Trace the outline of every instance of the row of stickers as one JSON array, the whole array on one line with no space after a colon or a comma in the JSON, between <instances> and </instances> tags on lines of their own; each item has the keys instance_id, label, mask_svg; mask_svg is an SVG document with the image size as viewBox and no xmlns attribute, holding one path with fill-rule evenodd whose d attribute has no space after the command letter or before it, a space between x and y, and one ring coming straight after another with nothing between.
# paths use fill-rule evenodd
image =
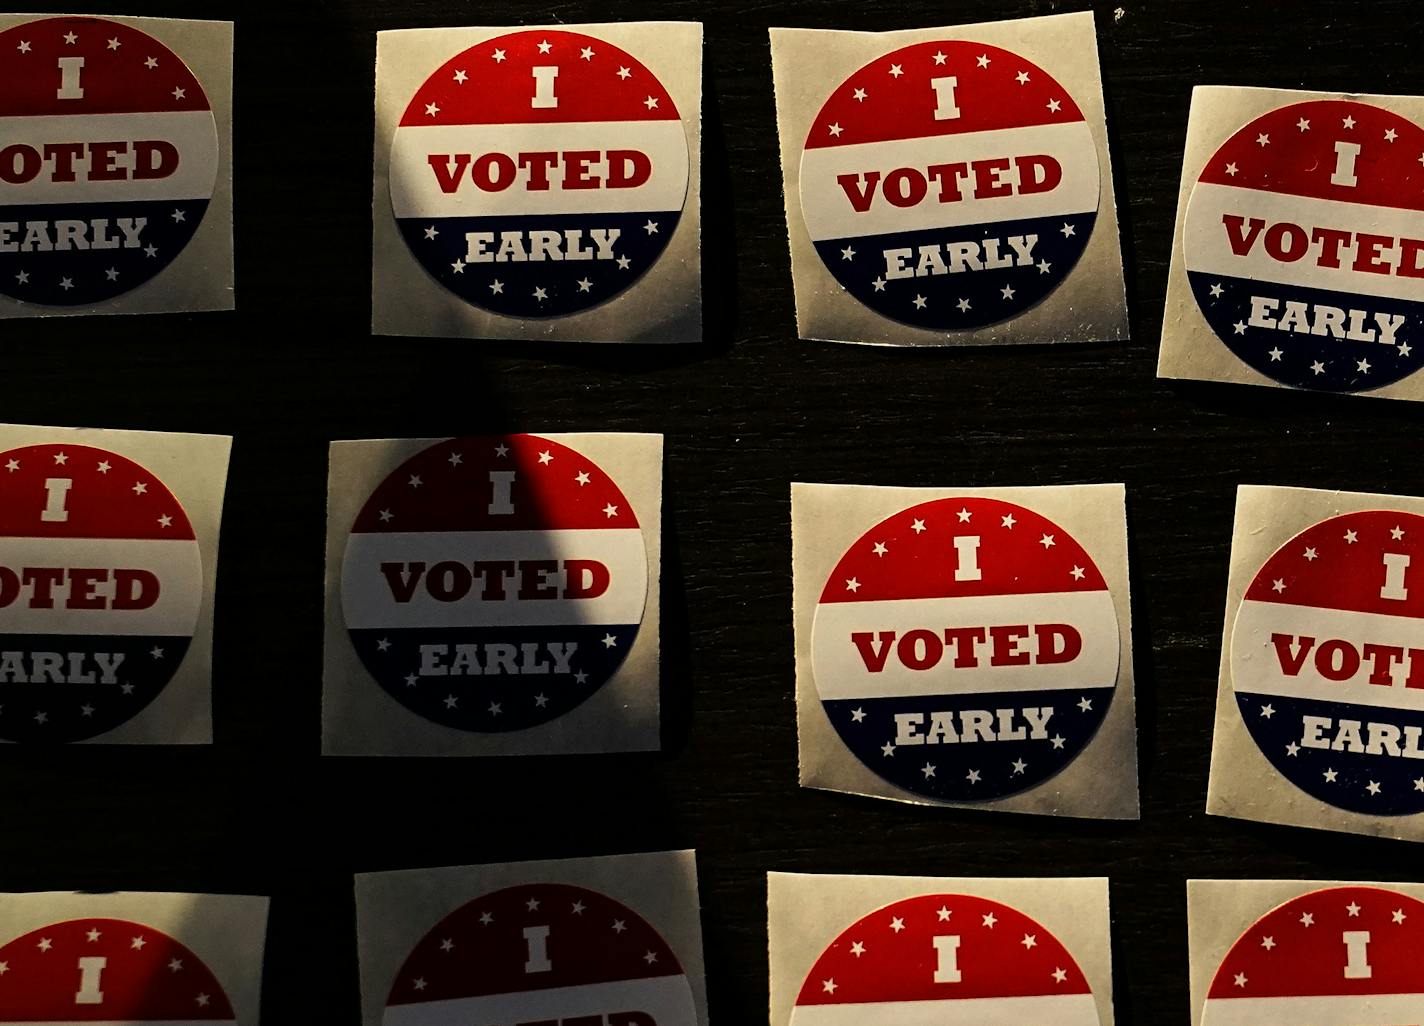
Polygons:
<instances>
[{"instance_id":1,"label":"row of stickers","mask_svg":"<svg viewBox=\"0 0 1424 1026\"><path fill-rule=\"evenodd\" d=\"M692 851L370 874L355 880L363 1026L465 1026L492 1023L532 1026L708 1026L696 869ZM1104 879L984 879L772 874L768 878L770 1026L964 1026L1033 1022L1065 1026L1113 1026L1108 880ZM267 899L210 895L36 893L0 895L0 1023L257 1024ZM1197 1026L1354 1026L1419 1021L1424 1014L1424 974L1417 954L1424 939L1424 885L1270 881L1189 881L1188 888L1192 1022Z\"/></svg>"},{"instance_id":2,"label":"row of stickers","mask_svg":"<svg viewBox=\"0 0 1424 1026\"><path fill-rule=\"evenodd\" d=\"M1120 485L956 489L791 485L797 711L802 785L903 801L1067 816L1130 819L1139 815L1125 489ZM657 750L659 743L659 610L662 436L590 433L334 442L330 452L324 650L323 751L333 755L526 755ZM1238 494L1220 669L1208 812L1424 842L1424 498L1243 485ZM228 437L0 425L0 738L11 742L204 743L211 740L212 609Z\"/></svg>"},{"instance_id":3,"label":"row of stickers","mask_svg":"<svg viewBox=\"0 0 1424 1026\"><path fill-rule=\"evenodd\" d=\"M947 28L878 33L773 29L771 47L798 328L804 338L906 346L1123 340L1129 329L1094 18L1085 13ZM373 331L384 334L509 339L687 342L701 340L700 202L702 31L698 23L628 23L567 27L404 30L378 34L373 212ZM1158 374L1424 400L1420 335L1424 285L1424 98L1199 87L1192 99ZM232 308L232 24L224 22L1 16L0 317Z\"/></svg>"}]
</instances>

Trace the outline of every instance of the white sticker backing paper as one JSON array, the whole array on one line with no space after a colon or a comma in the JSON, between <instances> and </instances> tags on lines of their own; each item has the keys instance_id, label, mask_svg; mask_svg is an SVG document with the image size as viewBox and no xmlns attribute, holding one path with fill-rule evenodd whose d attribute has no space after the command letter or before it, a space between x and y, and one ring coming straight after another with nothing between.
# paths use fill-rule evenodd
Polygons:
<instances>
[{"instance_id":1,"label":"white sticker backing paper","mask_svg":"<svg viewBox=\"0 0 1424 1026\"><path fill-rule=\"evenodd\" d=\"M35 1026L40 1023L142 1026L258 1026L268 898L219 895L144 893L55 893L0 894L0 1024Z\"/></svg>"},{"instance_id":2,"label":"white sticker backing paper","mask_svg":"<svg viewBox=\"0 0 1424 1026\"><path fill-rule=\"evenodd\" d=\"M1101 818L1136 818L1138 812L1124 491L1120 485L968 489L924 489L792 484L792 506L797 695L802 785L912 802Z\"/></svg>"},{"instance_id":3,"label":"white sticker backing paper","mask_svg":"<svg viewBox=\"0 0 1424 1026\"><path fill-rule=\"evenodd\" d=\"M708 1026L694 852L686 851L370 874L356 877L363 1026L467 1026L472 1023L555 1023L607 1026Z\"/></svg>"},{"instance_id":4,"label":"white sticker backing paper","mask_svg":"<svg viewBox=\"0 0 1424 1026\"><path fill-rule=\"evenodd\" d=\"M1107 879L974 879L774 874L768 875L768 918L771 982L770 1026L980 1026L1003 1023L1051 1023L1055 1026L1113 1026Z\"/></svg>"}]
</instances>

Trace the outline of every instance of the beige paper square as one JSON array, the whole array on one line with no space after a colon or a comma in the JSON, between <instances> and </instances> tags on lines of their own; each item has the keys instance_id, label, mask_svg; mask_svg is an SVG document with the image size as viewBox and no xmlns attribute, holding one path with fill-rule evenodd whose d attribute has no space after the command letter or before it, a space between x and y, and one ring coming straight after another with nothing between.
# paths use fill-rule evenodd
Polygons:
<instances>
[{"instance_id":1,"label":"beige paper square","mask_svg":"<svg viewBox=\"0 0 1424 1026\"><path fill-rule=\"evenodd\" d=\"M176 259L149 281L112 299L89 305L63 306L28 304L0 295L0 318L69 316L95 314L125 314L230 310L235 308L232 199L232 114L233 22L114 16L103 16L108 20L138 29L166 45L182 58L202 85L210 103L217 131L219 156L216 182L200 227ZM64 16L52 14L0 15L0 32L33 19Z\"/></svg>"},{"instance_id":2,"label":"beige paper square","mask_svg":"<svg viewBox=\"0 0 1424 1026\"><path fill-rule=\"evenodd\" d=\"M106 732L78 744L206 744L212 741L211 681L213 613L220 525L232 438L223 436L82 428L0 425L0 452L17 447L46 443L82 444L118 453L148 469L173 493L192 524L201 561L202 596L191 642L179 668L155 698L135 716Z\"/></svg>"},{"instance_id":3,"label":"beige paper square","mask_svg":"<svg viewBox=\"0 0 1424 1026\"><path fill-rule=\"evenodd\" d=\"M1094 18L1089 12L966 25L885 32L861 32L771 28L771 46L785 202L797 312L798 335L806 339L888 345L948 346L1126 340L1128 318ZM1041 301L1013 319L972 330L932 331L891 320L852 297L829 272L814 248L802 208L800 175L803 142L816 115L832 90L867 62L903 46L941 39L966 39L1004 47L1043 67L1064 86L1081 107L1097 148L1100 181L1097 219L1090 242L1065 280Z\"/></svg>"},{"instance_id":4,"label":"beige paper square","mask_svg":"<svg viewBox=\"0 0 1424 1026\"><path fill-rule=\"evenodd\" d=\"M355 880L363 1023L367 1026L383 1026L386 1002L401 966L416 944L445 917L467 903L498 890L530 884L561 884L586 888L621 903L646 922L667 942L679 961L690 986L699 1026L708 1023L695 852L681 851L361 874Z\"/></svg>"},{"instance_id":5,"label":"beige paper square","mask_svg":"<svg viewBox=\"0 0 1424 1026\"><path fill-rule=\"evenodd\" d=\"M58 892L0 893L0 946L44 926L80 919L113 919L129 921L157 930L191 950L218 979L235 1012L235 1026L258 1026L269 899L262 897L165 893L116 892L100 893ZM71 954L61 949L53 950L57 957ZM75 980L81 979L76 965Z\"/></svg>"},{"instance_id":6,"label":"beige paper square","mask_svg":"<svg viewBox=\"0 0 1424 1026\"><path fill-rule=\"evenodd\" d=\"M1184 254L1184 223L1193 189L1212 155L1238 130L1269 111L1306 100L1337 99L1369 103L1397 113L1417 123L1424 121L1424 97L1324 93L1298 90L1217 86L1196 86L1192 94L1165 305L1157 377L1250 384L1282 388L1291 388L1253 369L1228 349L1205 319L1189 285ZM1424 399L1424 376L1414 374L1390 385L1353 394L1415 400Z\"/></svg>"},{"instance_id":7,"label":"beige paper square","mask_svg":"<svg viewBox=\"0 0 1424 1026\"><path fill-rule=\"evenodd\" d=\"M1135 710L1124 488L1120 485L961 489L883 487L792 483L793 596L797 676L797 708L801 785L914 803L1089 818L1138 819ZM893 785L862 764L841 739L822 708L813 668L811 636L818 595L843 553L866 531L885 518L923 501L956 496L994 498L1023 505L1054 521L1083 545L1104 575L1117 617L1119 655L1114 697L1105 718L1084 749L1062 771L1033 788L998 799L973 802L936 801Z\"/></svg>"},{"instance_id":8,"label":"beige paper square","mask_svg":"<svg viewBox=\"0 0 1424 1026\"><path fill-rule=\"evenodd\" d=\"M1101 1026L1113 1026L1112 986L1108 882L1106 878L977 878L826 875L772 873L768 875L768 932L771 981L769 1026L790 1026L797 994L822 952L845 930L870 913L904 899L933 894L963 894L992 900L1012 907L1038 922L1063 944L1085 974L1096 1003Z\"/></svg>"},{"instance_id":9,"label":"beige paper square","mask_svg":"<svg viewBox=\"0 0 1424 1026\"><path fill-rule=\"evenodd\" d=\"M612 476L637 515L647 553L648 581L642 621L632 648L614 675L586 700L567 713L539 726L500 733L468 732L432 722L400 705L380 687L362 664L349 639L342 608L341 579L343 559L352 524L374 488L407 459L442 439L334 441L330 448L328 500L323 706L323 753L330 755L538 755L659 750L660 744L660 699L659 694L662 435L622 433L541 433L539 437L562 443L580 452Z\"/></svg>"},{"instance_id":10,"label":"beige paper square","mask_svg":"<svg viewBox=\"0 0 1424 1026\"><path fill-rule=\"evenodd\" d=\"M1393 816L1358 813L1335 807L1301 790L1272 766L1250 735L1237 704L1232 683L1231 658L1232 636L1244 595L1259 569L1277 549L1314 524L1345 513L1382 509L1424 514L1424 498L1292 488L1243 485L1238 489L1219 670L1216 713L1206 811L1213 815L1424 842L1424 814Z\"/></svg>"},{"instance_id":11,"label":"beige paper square","mask_svg":"<svg viewBox=\"0 0 1424 1026\"><path fill-rule=\"evenodd\" d=\"M702 24L690 22L624 22L549 26L602 38L638 57L668 90L683 118L688 148L688 189L674 236L651 268L632 286L603 303L567 316L523 319L493 313L471 305L433 279L412 254L399 233L392 207L390 176L391 141L404 109L425 79L445 61L469 47L502 34L535 29L539 26L413 29L377 32L375 157L373 187L373 241L372 330L374 334L501 340L615 342L700 342L702 335L700 228Z\"/></svg>"}]
</instances>

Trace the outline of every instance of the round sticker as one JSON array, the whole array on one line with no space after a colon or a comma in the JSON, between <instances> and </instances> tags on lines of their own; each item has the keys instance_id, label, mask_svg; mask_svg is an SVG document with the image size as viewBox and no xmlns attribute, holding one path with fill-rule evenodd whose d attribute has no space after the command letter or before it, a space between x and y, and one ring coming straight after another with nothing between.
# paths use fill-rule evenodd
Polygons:
<instances>
[{"instance_id":1,"label":"round sticker","mask_svg":"<svg viewBox=\"0 0 1424 1026\"><path fill-rule=\"evenodd\" d=\"M1039 66L999 47L964 41L942 41L906 46L866 65L839 86L816 115L806 140L800 168L801 205L807 228L822 261L845 290L881 315L918 327L939 330L975 328L1013 318L1038 303L1063 281L1083 252L1094 225L1100 197L1097 146L1080 108L1064 88Z\"/></svg>"},{"instance_id":2,"label":"round sticker","mask_svg":"<svg viewBox=\"0 0 1424 1026\"><path fill-rule=\"evenodd\" d=\"M1396 815L1424 812L1424 587L1414 579L1424 564L1424 516L1378 509L1335 517L1312 526L1276 551L1250 582L1237 615L1231 645L1231 678L1239 710L1252 738L1273 766L1302 790L1331 805L1354 812Z\"/></svg>"},{"instance_id":3,"label":"round sticker","mask_svg":"<svg viewBox=\"0 0 1424 1026\"><path fill-rule=\"evenodd\" d=\"M122 724L146 707L167 684L183 661L195 630L203 594L202 560L193 528L175 496L152 472L119 454L85 445L47 443L0 452L0 739L19 742L66 742L91 738Z\"/></svg>"},{"instance_id":4,"label":"round sticker","mask_svg":"<svg viewBox=\"0 0 1424 1026\"><path fill-rule=\"evenodd\" d=\"M824 710L844 742L864 764L890 783L930 799L961 801L997 799L1036 786L1056 774L1083 750L1104 718L1113 696L1119 661L1119 636L1115 604L1101 573L1088 553L1062 528L1033 510L996 499L965 496L923 502L883 521L866 533L843 555L824 587L813 620L812 651L815 679Z\"/></svg>"},{"instance_id":5,"label":"round sticker","mask_svg":"<svg viewBox=\"0 0 1424 1026\"><path fill-rule=\"evenodd\" d=\"M533 884L507 888L471 901L442 920L416 946L398 972L387 1001L383 1026L447 1026L452 1023L558 1023L609 1026L699 1026L691 988L675 953L651 925L621 903L585 888L561 884Z\"/></svg>"},{"instance_id":6,"label":"round sticker","mask_svg":"<svg viewBox=\"0 0 1424 1026\"><path fill-rule=\"evenodd\" d=\"M1289 386L1352 393L1391 384L1417 371L1424 359L1418 327L1424 314L1424 242L1416 225L1424 204L1424 129L1398 114L1364 103L1341 100L1315 100L1288 105L1259 117L1235 133L1210 159L1193 189L1183 225L1184 257L1194 297L1214 332L1237 357L1262 374Z\"/></svg>"},{"instance_id":7,"label":"round sticker","mask_svg":"<svg viewBox=\"0 0 1424 1026\"><path fill-rule=\"evenodd\" d=\"M216 124L205 90L181 58L161 42L131 26L96 18L58 17L25 23L0 32L0 281L0 293L31 303L78 306L112 299L152 279L176 258L197 231L215 187L219 155Z\"/></svg>"},{"instance_id":8,"label":"round sticker","mask_svg":"<svg viewBox=\"0 0 1424 1026\"><path fill-rule=\"evenodd\" d=\"M466 731L493 732L523 729L548 722L581 704L616 673L637 636L647 594L647 553L635 512L613 479L595 463L567 445L531 435L455 439L432 446L404 462L379 485L359 512L348 540L342 572L342 602L349 635L368 672L401 704L433 722Z\"/></svg>"},{"instance_id":9,"label":"round sticker","mask_svg":"<svg viewBox=\"0 0 1424 1026\"><path fill-rule=\"evenodd\" d=\"M1424 940L1424 904L1412 897L1378 887L1344 886L1314 891L1279 906L1255 922L1234 944L1215 973L1204 1007L1202 1026L1291 1026L1295 1024L1349 1024L1353 1026L1387 1026L1420 1021L1424 1014L1424 967L1418 955Z\"/></svg>"},{"instance_id":10,"label":"round sticker","mask_svg":"<svg viewBox=\"0 0 1424 1026\"><path fill-rule=\"evenodd\" d=\"M935 894L903 900L871 913L846 930L823 952L803 984L792 1013L790 1026L842 1026L847 1023L875 1026L882 1023L933 1023L937 1026L983 1026L988 1023L1051 1023L1055 1026L1098 1026L1100 1020L1091 988L1073 957L1049 930L1025 914L1001 902L963 894Z\"/></svg>"},{"instance_id":11,"label":"round sticker","mask_svg":"<svg viewBox=\"0 0 1424 1026\"><path fill-rule=\"evenodd\" d=\"M26 1024L55 1023L158 1024L236 1022L235 1012L215 975L190 949L153 928L133 922L106 918L87 918L60 922L34 930L0 947L0 1023Z\"/></svg>"},{"instance_id":12,"label":"round sticker","mask_svg":"<svg viewBox=\"0 0 1424 1026\"><path fill-rule=\"evenodd\" d=\"M680 115L668 90L640 60L602 39L575 32L542 29L505 34L462 51L429 76L407 106L395 134L389 163L393 215L408 246L427 273L464 300L491 312L520 318L564 316L598 305L626 290L656 262L676 229L686 196L689 176L688 146Z\"/></svg>"}]
</instances>

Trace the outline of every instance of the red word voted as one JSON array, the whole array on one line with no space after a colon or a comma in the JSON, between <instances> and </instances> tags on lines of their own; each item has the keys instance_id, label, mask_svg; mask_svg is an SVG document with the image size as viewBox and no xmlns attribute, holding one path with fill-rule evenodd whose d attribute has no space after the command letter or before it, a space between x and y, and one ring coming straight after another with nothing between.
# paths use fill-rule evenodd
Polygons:
<instances>
[{"instance_id":1,"label":"red word voted","mask_svg":"<svg viewBox=\"0 0 1424 1026\"><path fill-rule=\"evenodd\" d=\"M76 182L81 176L87 181L153 180L171 176L178 167L180 159L177 148L170 142L163 140L142 140L138 141L74 142L48 143L38 148L29 144L15 143L0 148L0 181L9 184L27 184L44 174L53 183Z\"/></svg>"},{"instance_id":2,"label":"red word voted","mask_svg":"<svg viewBox=\"0 0 1424 1026\"><path fill-rule=\"evenodd\" d=\"M908 670L926 670L937 666L949 650L953 668L976 668L985 660L989 666L1068 663L1077 658L1082 652L1082 635L1075 627L1064 624L947 627L941 632L917 628L897 636L897 631L853 632L850 638L869 673L883 672L892 654Z\"/></svg>"},{"instance_id":3,"label":"red word voted","mask_svg":"<svg viewBox=\"0 0 1424 1026\"><path fill-rule=\"evenodd\" d=\"M65 609L100 609L137 610L151 608L160 596L159 578L149 570L126 568L112 569L92 568L26 567L17 569L0 565L0 608L11 606L18 601L32 609L50 609L61 603Z\"/></svg>"},{"instance_id":4,"label":"red word voted","mask_svg":"<svg viewBox=\"0 0 1424 1026\"><path fill-rule=\"evenodd\" d=\"M1222 220L1231 250L1238 257L1249 256L1259 244L1270 258L1283 263L1294 263L1310 257L1318 267L1333 269L1346 268L1359 272L1424 279L1424 240L1317 226L1308 228L1286 221L1270 223L1259 217L1248 218L1238 214L1224 214Z\"/></svg>"},{"instance_id":5,"label":"red word voted","mask_svg":"<svg viewBox=\"0 0 1424 1026\"><path fill-rule=\"evenodd\" d=\"M520 183L526 191L549 191L556 177L561 190L620 189L635 188L646 183L651 176L652 164L648 154L637 150L613 149L521 152L516 155L494 152L477 155L469 153L428 155L427 160L442 192L452 195L465 180L483 192L502 192Z\"/></svg>"},{"instance_id":6,"label":"red word voted","mask_svg":"<svg viewBox=\"0 0 1424 1026\"><path fill-rule=\"evenodd\" d=\"M1329 639L1319 643L1314 637L1273 632L1271 639L1282 673L1290 677L1299 676L1309 659L1317 673L1326 680L1337 682L1351 681L1364 671L1366 684L1382 686L1395 686L1395 668L1405 668L1404 686L1408 688L1424 688L1424 649L1371 643L1358 644L1341 639Z\"/></svg>"},{"instance_id":7,"label":"red word voted","mask_svg":"<svg viewBox=\"0 0 1424 1026\"><path fill-rule=\"evenodd\" d=\"M606 593L612 577L605 563L586 559L543 560L478 560L467 563L447 560L428 565L422 561L380 563L380 570L396 603L410 603L422 585L430 597L441 602L458 602L472 595L484 601L576 599L594 599Z\"/></svg>"},{"instance_id":8,"label":"red word voted","mask_svg":"<svg viewBox=\"0 0 1424 1026\"><path fill-rule=\"evenodd\" d=\"M935 164L925 168L903 167L883 173L878 170L838 175L836 179L854 210L860 214L870 211L878 193L892 206L906 208L917 206L929 196L932 185L937 191L933 198L938 203L953 203L969 198L977 200L1016 195L1026 195L1051 191L1062 181L1062 165L1052 156L1040 154L1013 158L1007 157Z\"/></svg>"}]
</instances>

